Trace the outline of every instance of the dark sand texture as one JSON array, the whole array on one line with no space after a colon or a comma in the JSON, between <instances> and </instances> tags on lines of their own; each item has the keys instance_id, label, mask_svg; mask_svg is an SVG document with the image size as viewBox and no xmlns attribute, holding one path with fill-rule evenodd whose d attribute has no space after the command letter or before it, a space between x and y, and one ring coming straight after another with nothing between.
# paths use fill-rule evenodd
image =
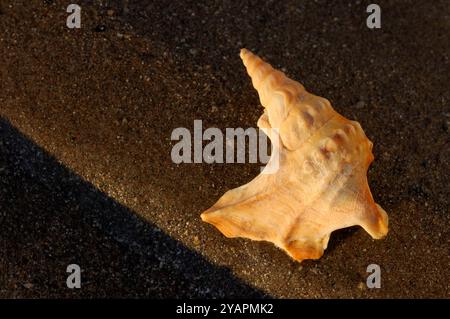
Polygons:
<instances>
[{"instance_id":1,"label":"dark sand texture","mask_svg":"<svg viewBox=\"0 0 450 319\"><path fill-rule=\"evenodd\" d=\"M82 8L82 29L70 30L65 26L67 5L74 1L0 1L0 222L0 297L281 297L296 298L393 297L450 298L449 170L450 143L450 1L377 1L382 9L382 29L370 31L365 24L367 2L357 1L204 1L129 1L125 9L121 1L78 1ZM173 164L170 157L172 130L177 127L193 128L194 119L202 119L204 127L254 127L263 109L239 58L239 49L245 46L305 85L310 92L328 98L336 110L348 118L358 120L374 144L375 161L369 171L369 182L376 201L390 214L390 232L385 240L375 241L359 227L333 232L328 249L320 260L297 263L269 243L226 238L210 225L201 222L199 215L228 190L249 181L259 173L260 164ZM83 289L74 291L65 288L66 265L77 262L83 270ZM366 289L366 267L373 262L382 267L382 288Z\"/></svg>"}]
</instances>

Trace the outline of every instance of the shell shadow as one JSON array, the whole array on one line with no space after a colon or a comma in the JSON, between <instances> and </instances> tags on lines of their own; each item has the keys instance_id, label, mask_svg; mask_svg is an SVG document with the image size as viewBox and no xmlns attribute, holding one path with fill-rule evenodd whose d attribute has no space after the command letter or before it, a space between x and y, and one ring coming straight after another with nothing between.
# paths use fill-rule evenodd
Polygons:
<instances>
[{"instance_id":1,"label":"shell shadow","mask_svg":"<svg viewBox=\"0 0 450 319\"><path fill-rule=\"evenodd\" d=\"M135 213L102 192L60 163L48 153L16 129L6 120L0 117L0 250L0 298L82 298L91 297L200 298L264 298L268 295L235 277L229 269L213 265L202 256L166 234L156 226L139 218ZM82 289L67 289L67 265L76 263L82 268Z\"/></svg>"},{"instance_id":2,"label":"shell shadow","mask_svg":"<svg viewBox=\"0 0 450 319\"><path fill-rule=\"evenodd\" d=\"M342 245L342 243L346 241L349 238L362 229L360 226L354 226L346 228L337 230L333 232L332 232L326 251L328 254L332 252L337 248Z\"/></svg>"}]
</instances>

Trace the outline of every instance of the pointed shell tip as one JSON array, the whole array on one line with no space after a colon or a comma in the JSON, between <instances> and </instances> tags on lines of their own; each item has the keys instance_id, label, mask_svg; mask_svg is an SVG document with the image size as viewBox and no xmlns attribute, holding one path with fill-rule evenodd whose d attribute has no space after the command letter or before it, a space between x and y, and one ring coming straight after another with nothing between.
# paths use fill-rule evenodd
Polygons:
<instances>
[{"instance_id":1,"label":"pointed shell tip","mask_svg":"<svg viewBox=\"0 0 450 319\"><path fill-rule=\"evenodd\" d=\"M241 48L240 53L241 60L242 59L244 59L244 56L250 52L245 48Z\"/></svg>"}]
</instances>

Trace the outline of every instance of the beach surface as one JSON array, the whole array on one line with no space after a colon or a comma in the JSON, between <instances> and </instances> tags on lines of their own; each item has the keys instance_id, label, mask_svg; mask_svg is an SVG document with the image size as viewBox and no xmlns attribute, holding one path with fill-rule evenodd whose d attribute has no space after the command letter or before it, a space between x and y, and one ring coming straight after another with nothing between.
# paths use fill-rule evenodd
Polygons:
<instances>
[{"instance_id":1,"label":"beach surface","mask_svg":"<svg viewBox=\"0 0 450 319\"><path fill-rule=\"evenodd\" d=\"M382 10L381 29L369 29L366 25L368 1L210 1L76 1L81 8L81 29L69 29L66 25L68 1L0 1L0 298L100 297L191 298L215 297L284 298L450 298L450 216L449 212L450 132L450 7L448 1L377 1ZM374 240L358 226L334 232L322 259L297 263L271 243L227 238L200 218L200 214L214 204L226 191L251 181L260 171L261 164L175 164L171 159L171 131L182 126L192 131L196 119L202 120L203 128L254 128L263 109L238 54L244 46L304 85L308 91L328 99L339 114L359 122L374 145L375 160L367 173L373 197L389 214L389 234L384 240ZM68 289L65 283L69 264L78 264L82 270L82 289ZM366 286L367 266L374 263L381 267L381 289L370 289Z\"/></svg>"}]
</instances>

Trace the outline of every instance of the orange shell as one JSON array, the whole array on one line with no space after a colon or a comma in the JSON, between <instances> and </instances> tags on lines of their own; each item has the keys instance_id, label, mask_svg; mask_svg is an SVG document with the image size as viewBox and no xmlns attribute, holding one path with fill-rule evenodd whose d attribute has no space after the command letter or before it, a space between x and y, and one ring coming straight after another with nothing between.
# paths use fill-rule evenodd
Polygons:
<instances>
[{"instance_id":1,"label":"orange shell","mask_svg":"<svg viewBox=\"0 0 450 319\"><path fill-rule=\"evenodd\" d=\"M331 231L360 224L375 240L384 237L388 231L388 217L385 211L374 201L367 182L367 170L374 157L372 153L372 143L366 136L358 122L348 120L335 111L328 100L310 93L299 83L290 79L286 75L247 50L242 48L241 57L254 86L258 92L264 111L257 125L266 132L278 149L279 169L273 174L261 174L247 184L227 192L210 208L201 215L202 220L214 225L227 237L244 237L249 239L270 241L285 251L297 261L320 258L327 246ZM275 143L270 133L273 128L279 129L279 143Z\"/></svg>"}]
</instances>

